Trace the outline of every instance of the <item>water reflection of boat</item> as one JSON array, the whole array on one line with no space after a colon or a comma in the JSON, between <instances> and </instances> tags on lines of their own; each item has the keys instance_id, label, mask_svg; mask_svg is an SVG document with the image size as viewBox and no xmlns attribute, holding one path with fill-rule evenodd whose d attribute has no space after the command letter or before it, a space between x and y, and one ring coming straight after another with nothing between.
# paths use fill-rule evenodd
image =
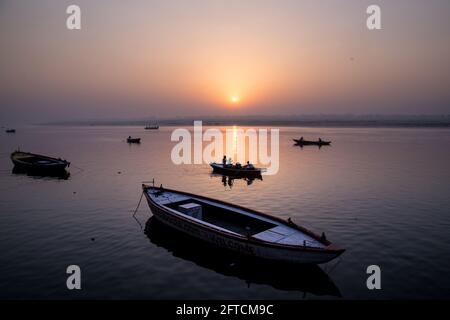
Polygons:
<instances>
[{"instance_id":1,"label":"water reflection of boat","mask_svg":"<svg viewBox=\"0 0 450 320\"><path fill-rule=\"evenodd\" d=\"M300 265L286 264L263 261L253 258L248 258L206 243L186 235L166 226L153 217L146 222L145 229L145 233L152 243L169 251L176 257L192 262L201 267L209 269L226 276L235 277L244 280L249 287L252 284L257 284L268 285L276 289L286 291L295 291L320 295L341 296L340 291L330 278L321 268L316 265Z\"/></svg>"},{"instance_id":2,"label":"water reflection of boat","mask_svg":"<svg viewBox=\"0 0 450 320\"><path fill-rule=\"evenodd\" d=\"M246 182L248 187L249 186L256 180L258 180L263 181L262 176L250 177L228 176L230 175L217 174L211 173L210 176L213 177L220 177L222 183L224 187L228 187L232 188L234 184L234 180L242 180Z\"/></svg>"},{"instance_id":3,"label":"water reflection of boat","mask_svg":"<svg viewBox=\"0 0 450 320\"><path fill-rule=\"evenodd\" d=\"M13 170L12 171L13 174L22 175L26 175L35 178L42 178L46 179L50 178L51 179L66 180L70 177L70 173L66 170L58 171L39 171L27 170L20 167L14 166Z\"/></svg>"},{"instance_id":4,"label":"water reflection of boat","mask_svg":"<svg viewBox=\"0 0 450 320\"><path fill-rule=\"evenodd\" d=\"M315 264L325 263L336 258L345 251L327 240L324 233L320 236L305 228L295 224L290 218L286 221L280 218L222 201L184 192L150 186L142 184L143 192L154 215L161 221L169 226L222 248L250 256L272 260L296 263Z\"/></svg>"}]
</instances>

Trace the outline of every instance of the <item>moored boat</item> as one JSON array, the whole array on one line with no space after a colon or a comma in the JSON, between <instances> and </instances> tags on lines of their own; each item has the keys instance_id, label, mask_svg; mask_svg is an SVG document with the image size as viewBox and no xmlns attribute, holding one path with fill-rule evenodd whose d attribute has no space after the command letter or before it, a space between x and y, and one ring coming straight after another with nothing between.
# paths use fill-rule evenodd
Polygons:
<instances>
[{"instance_id":1,"label":"moored boat","mask_svg":"<svg viewBox=\"0 0 450 320\"><path fill-rule=\"evenodd\" d=\"M294 142L298 145L303 146L314 145L319 146L330 145L331 143L331 141L326 141L322 140L312 141L300 139L293 139Z\"/></svg>"},{"instance_id":2,"label":"moored boat","mask_svg":"<svg viewBox=\"0 0 450 320\"><path fill-rule=\"evenodd\" d=\"M17 131L14 129L6 129L5 132L8 133L14 133Z\"/></svg>"},{"instance_id":3,"label":"moored boat","mask_svg":"<svg viewBox=\"0 0 450 320\"><path fill-rule=\"evenodd\" d=\"M66 167L70 166L70 162L59 158L55 158L43 155L36 154L32 153L19 151L16 151L11 154L11 159L16 168L21 170L39 172L59 172L64 171Z\"/></svg>"},{"instance_id":4,"label":"moored boat","mask_svg":"<svg viewBox=\"0 0 450 320\"><path fill-rule=\"evenodd\" d=\"M128 143L140 143L141 139L142 138L136 138L128 137L127 140Z\"/></svg>"},{"instance_id":5,"label":"moored boat","mask_svg":"<svg viewBox=\"0 0 450 320\"><path fill-rule=\"evenodd\" d=\"M254 167L250 169L244 166L241 166L240 168L235 165L225 165L218 163L210 163L210 165L213 169L213 172L229 176L242 177L254 177L258 178L261 177L261 173L262 169Z\"/></svg>"},{"instance_id":6,"label":"moored boat","mask_svg":"<svg viewBox=\"0 0 450 320\"><path fill-rule=\"evenodd\" d=\"M142 188L150 208L156 218L163 223L184 233L229 250L252 257L276 261L311 264L318 264L327 262L341 255L345 250L338 247L327 240L324 234L320 236L290 221L286 221L277 217L258 212L254 210L217 200L184 192L157 187L150 186L143 184Z\"/></svg>"}]
</instances>

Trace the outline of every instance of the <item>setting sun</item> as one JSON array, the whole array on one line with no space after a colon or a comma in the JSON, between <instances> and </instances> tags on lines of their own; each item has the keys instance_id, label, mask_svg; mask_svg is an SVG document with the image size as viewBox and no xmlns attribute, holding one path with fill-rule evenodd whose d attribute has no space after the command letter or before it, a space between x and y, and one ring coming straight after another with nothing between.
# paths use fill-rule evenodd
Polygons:
<instances>
[{"instance_id":1,"label":"setting sun","mask_svg":"<svg viewBox=\"0 0 450 320\"><path fill-rule=\"evenodd\" d=\"M234 104L238 103L239 101L239 97L235 96L232 96L231 98L231 102Z\"/></svg>"}]
</instances>

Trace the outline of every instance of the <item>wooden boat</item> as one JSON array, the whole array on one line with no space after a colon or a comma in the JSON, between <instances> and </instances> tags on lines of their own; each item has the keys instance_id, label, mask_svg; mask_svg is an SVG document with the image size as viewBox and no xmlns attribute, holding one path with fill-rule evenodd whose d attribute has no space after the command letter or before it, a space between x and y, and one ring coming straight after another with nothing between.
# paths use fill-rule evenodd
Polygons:
<instances>
[{"instance_id":1,"label":"wooden boat","mask_svg":"<svg viewBox=\"0 0 450 320\"><path fill-rule=\"evenodd\" d=\"M128 137L127 140L128 143L140 143L141 139L142 138L136 138Z\"/></svg>"},{"instance_id":2,"label":"wooden boat","mask_svg":"<svg viewBox=\"0 0 450 320\"><path fill-rule=\"evenodd\" d=\"M14 129L6 129L5 132L8 133L14 133L17 131Z\"/></svg>"},{"instance_id":3,"label":"wooden boat","mask_svg":"<svg viewBox=\"0 0 450 320\"><path fill-rule=\"evenodd\" d=\"M49 157L47 156L30 153L26 152L16 151L11 154L11 159L16 168L22 170L38 172L59 172L64 171L66 167L70 166L70 162L62 159Z\"/></svg>"},{"instance_id":4,"label":"wooden boat","mask_svg":"<svg viewBox=\"0 0 450 320\"><path fill-rule=\"evenodd\" d=\"M296 144L302 146L314 145L319 146L330 145L331 143L331 141L313 141L297 139L293 139Z\"/></svg>"},{"instance_id":5,"label":"wooden boat","mask_svg":"<svg viewBox=\"0 0 450 320\"><path fill-rule=\"evenodd\" d=\"M145 130L157 130L159 129L159 125L155 124L153 125L149 125L145 126Z\"/></svg>"},{"instance_id":6,"label":"wooden boat","mask_svg":"<svg viewBox=\"0 0 450 320\"><path fill-rule=\"evenodd\" d=\"M345 250L331 244L324 235L320 236L290 221L286 221L282 219L218 200L174 190L167 189L160 187L154 187L142 184L143 191L153 215L161 222L171 227L191 236L243 255L275 261L311 264L318 264L327 262L341 255Z\"/></svg>"},{"instance_id":7,"label":"wooden boat","mask_svg":"<svg viewBox=\"0 0 450 320\"><path fill-rule=\"evenodd\" d=\"M229 176L242 177L261 177L261 168L257 168L249 169L244 166L240 167L242 168L237 168L236 166L232 165L224 165L220 163L210 163L210 165L213 169L213 172L216 173L225 175Z\"/></svg>"},{"instance_id":8,"label":"wooden boat","mask_svg":"<svg viewBox=\"0 0 450 320\"><path fill-rule=\"evenodd\" d=\"M310 293L321 296L326 295L341 297L340 290L329 276L318 265L302 265L263 260L240 255L228 250L219 248L214 245L187 235L165 225L152 216L146 221L144 232L151 242L155 245L166 250L176 258L194 263L200 267L208 269L225 276L240 279L246 283L245 287L255 284L267 285L279 290L297 292Z\"/></svg>"}]
</instances>

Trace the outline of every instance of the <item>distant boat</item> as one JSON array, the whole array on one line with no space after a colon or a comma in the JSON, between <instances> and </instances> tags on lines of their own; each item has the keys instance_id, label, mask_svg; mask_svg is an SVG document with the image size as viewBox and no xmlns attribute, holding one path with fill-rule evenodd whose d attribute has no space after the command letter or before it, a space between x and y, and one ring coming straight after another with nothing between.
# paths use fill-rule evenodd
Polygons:
<instances>
[{"instance_id":1,"label":"distant boat","mask_svg":"<svg viewBox=\"0 0 450 320\"><path fill-rule=\"evenodd\" d=\"M330 145L331 143L331 141L327 141L321 140L313 141L298 139L293 139L296 144L300 146L304 146L313 145L319 146Z\"/></svg>"},{"instance_id":2,"label":"distant boat","mask_svg":"<svg viewBox=\"0 0 450 320\"><path fill-rule=\"evenodd\" d=\"M331 244L324 235L320 236L304 228L297 225L290 220L286 221L282 219L222 201L184 192L150 186L143 184L142 188L150 208L156 218L163 223L186 234L210 243L219 247L247 256L275 261L310 264L316 264L325 263L341 255L345 250Z\"/></svg>"},{"instance_id":3,"label":"distant boat","mask_svg":"<svg viewBox=\"0 0 450 320\"><path fill-rule=\"evenodd\" d=\"M141 140L141 138L136 138L128 137L127 140L127 142L131 144L131 143L135 143L139 144Z\"/></svg>"},{"instance_id":4,"label":"distant boat","mask_svg":"<svg viewBox=\"0 0 450 320\"><path fill-rule=\"evenodd\" d=\"M26 171L43 172L59 172L64 171L66 167L70 166L70 162L59 158L55 158L47 156L30 153L26 152L16 151L11 154L11 159L13 163L18 170Z\"/></svg>"},{"instance_id":5,"label":"distant boat","mask_svg":"<svg viewBox=\"0 0 450 320\"><path fill-rule=\"evenodd\" d=\"M14 133L17 131L14 129L6 129L5 132L8 133Z\"/></svg>"},{"instance_id":6,"label":"distant boat","mask_svg":"<svg viewBox=\"0 0 450 320\"><path fill-rule=\"evenodd\" d=\"M151 125L147 125L145 126L145 130L157 130L159 129L159 125L158 124L155 124Z\"/></svg>"},{"instance_id":7,"label":"distant boat","mask_svg":"<svg viewBox=\"0 0 450 320\"><path fill-rule=\"evenodd\" d=\"M218 163L210 163L210 165L213 169L213 172L221 174L230 176L243 177L261 177L261 173L262 169L260 168L247 169L245 166L238 168L234 165L225 165Z\"/></svg>"}]
</instances>

